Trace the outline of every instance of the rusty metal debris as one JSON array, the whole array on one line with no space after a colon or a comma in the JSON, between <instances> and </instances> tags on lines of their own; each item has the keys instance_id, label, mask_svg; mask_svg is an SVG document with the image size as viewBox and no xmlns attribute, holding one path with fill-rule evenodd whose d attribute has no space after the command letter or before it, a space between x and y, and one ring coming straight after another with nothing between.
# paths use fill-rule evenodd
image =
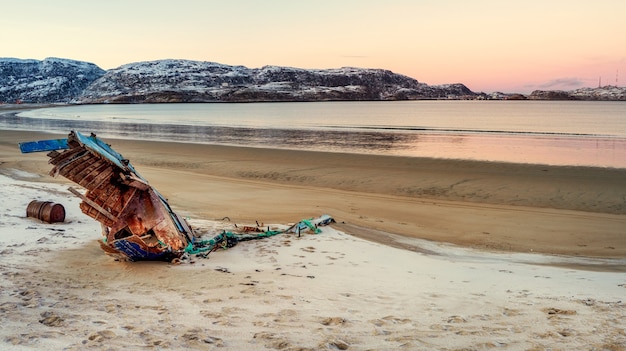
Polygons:
<instances>
[{"instance_id":1,"label":"rusty metal debris","mask_svg":"<svg viewBox=\"0 0 626 351\"><path fill-rule=\"evenodd\" d=\"M65 218L65 210L63 205L49 201L32 200L27 207L26 213L27 217L35 218L47 223L53 223L64 222Z\"/></svg>"},{"instance_id":2,"label":"rusty metal debris","mask_svg":"<svg viewBox=\"0 0 626 351\"><path fill-rule=\"evenodd\" d=\"M170 261L183 255L187 246L193 239L193 232L187 222L173 211L165 198L144 179L135 169L130 162L93 134L88 137L78 132L71 131L67 139L46 140L34 142L20 143L21 152L48 151L49 163L53 165L50 175L55 176L60 175L87 189L84 194L73 188L68 189L84 201L80 204L81 211L101 223L104 237L100 245L106 253L117 258L134 261L143 260L163 260Z\"/></svg>"}]
</instances>

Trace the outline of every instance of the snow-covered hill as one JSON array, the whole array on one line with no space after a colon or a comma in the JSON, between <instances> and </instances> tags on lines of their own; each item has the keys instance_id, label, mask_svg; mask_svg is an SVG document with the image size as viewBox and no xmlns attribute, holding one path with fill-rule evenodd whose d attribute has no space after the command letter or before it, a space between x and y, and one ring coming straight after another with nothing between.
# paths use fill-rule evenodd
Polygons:
<instances>
[{"instance_id":1,"label":"snow-covered hill","mask_svg":"<svg viewBox=\"0 0 626 351\"><path fill-rule=\"evenodd\" d=\"M243 66L231 66L218 63L183 60L160 60L145 62L131 63L109 71L103 76L91 84L75 102L84 103L202 102L302 101L345 100L396 100L457 97L475 94L462 84L439 86L429 86L412 78L381 69L368 69L348 67L333 69L306 69L272 66L251 69Z\"/></svg>"},{"instance_id":2,"label":"snow-covered hill","mask_svg":"<svg viewBox=\"0 0 626 351\"><path fill-rule=\"evenodd\" d=\"M269 101L330 101L448 99L506 99L515 98L537 100L626 100L626 88L610 86L599 88L586 88L569 91L534 91L529 96L502 94L496 97L482 93L476 94L462 84L428 85L406 76L394 73L388 70L347 67L332 69L305 69L289 67L267 66L260 68L249 68L242 66L233 66L212 62L171 59L131 63L106 71L91 63L59 58L47 58L43 60L0 58L0 102L56 103L60 102L83 103L155 103L178 102L246 102Z\"/></svg>"},{"instance_id":3,"label":"snow-covered hill","mask_svg":"<svg viewBox=\"0 0 626 351\"><path fill-rule=\"evenodd\" d=\"M0 58L0 102L12 103L19 102L43 103L56 102L68 102L82 93L85 88L95 80L105 74L104 70L91 63L57 58L47 58L43 60L27 60L11 58Z\"/></svg>"}]
</instances>

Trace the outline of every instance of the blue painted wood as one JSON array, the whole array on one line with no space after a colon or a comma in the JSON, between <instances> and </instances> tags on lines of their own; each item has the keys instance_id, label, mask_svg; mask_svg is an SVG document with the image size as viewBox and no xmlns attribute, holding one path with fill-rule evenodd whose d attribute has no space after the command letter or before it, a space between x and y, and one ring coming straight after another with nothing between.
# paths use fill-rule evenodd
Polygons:
<instances>
[{"instance_id":1,"label":"blue painted wood","mask_svg":"<svg viewBox=\"0 0 626 351\"><path fill-rule=\"evenodd\" d=\"M131 261L152 260L160 260L170 253L169 251L154 252L150 252L143 249L139 244L124 239L120 239L113 242L113 246L118 250L126 255Z\"/></svg>"},{"instance_id":2,"label":"blue painted wood","mask_svg":"<svg viewBox=\"0 0 626 351\"><path fill-rule=\"evenodd\" d=\"M94 135L86 136L78 132L72 132L76 137L76 139L88 149L106 158L122 170L133 173L141 179L147 182L135 169L132 164L119 153L113 149L107 144Z\"/></svg>"},{"instance_id":3,"label":"blue painted wood","mask_svg":"<svg viewBox=\"0 0 626 351\"><path fill-rule=\"evenodd\" d=\"M54 139L50 140L46 140L26 142L19 143L19 146L22 153L30 153L35 152L50 151L64 149L68 149L67 139Z\"/></svg>"}]
</instances>

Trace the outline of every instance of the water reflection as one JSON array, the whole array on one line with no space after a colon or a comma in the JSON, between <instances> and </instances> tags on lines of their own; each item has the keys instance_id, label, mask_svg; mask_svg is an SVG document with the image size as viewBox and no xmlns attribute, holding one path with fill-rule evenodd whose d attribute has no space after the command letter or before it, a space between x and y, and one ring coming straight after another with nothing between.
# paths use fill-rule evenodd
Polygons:
<instances>
[{"instance_id":1,"label":"water reflection","mask_svg":"<svg viewBox=\"0 0 626 351\"><path fill-rule=\"evenodd\" d=\"M295 149L352 153L364 153L401 156L446 158L560 165L577 165L626 168L626 138L577 136L494 134L383 130L326 129L321 130L285 129L276 128L270 129L258 128L190 125L134 123L122 123L111 121L99 121L25 118L12 114L0 115L0 128L5 129L44 131L66 134L72 129L86 133L95 133L104 138L117 138L174 141L181 142Z\"/></svg>"},{"instance_id":2,"label":"water reflection","mask_svg":"<svg viewBox=\"0 0 626 351\"><path fill-rule=\"evenodd\" d=\"M410 145L406 151L413 156L461 159L485 160L520 163L532 163L556 165L569 165L626 168L626 139L618 138L603 138L552 136L512 136L476 135L468 134L451 138L426 134Z\"/></svg>"},{"instance_id":3,"label":"water reflection","mask_svg":"<svg viewBox=\"0 0 626 351\"><path fill-rule=\"evenodd\" d=\"M76 130L86 133L95 133L102 137L170 141L247 146L258 146L341 152L380 153L387 153L394 150L406 149L418 136L414 134L389 132L385 133L373 131L363 131L276 129L191 125L126 123L98 121L25 118L14 115L0 116L0 128L66 133L70 130Z\"/></svg>"}]
</instances>

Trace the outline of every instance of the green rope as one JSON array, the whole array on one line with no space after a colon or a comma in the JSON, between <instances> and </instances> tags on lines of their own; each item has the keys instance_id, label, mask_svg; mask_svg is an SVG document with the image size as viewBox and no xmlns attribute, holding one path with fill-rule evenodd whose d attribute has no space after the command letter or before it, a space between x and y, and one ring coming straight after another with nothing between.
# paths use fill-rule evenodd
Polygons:
<instances>
[{"instance_id":1,"label":"green rope","mask_svg":"<svg viewBox=\"0 0 626 351\"><path fill-rule=\"evenodd\" d=\"M320 233L321 231L321 230L311 223L310 220L304 219L301 222L303 223L316 234Z\"/></svg>"},{"instance_id":2,"label":"green rope","mask_svg":"<svg viewBox=\"0 0 626 351\"><path fill-rule=\"evenodd\" d=\"M247 233L237 234L225 231L213 237L212 239L196 241L188 244L184 251L189 254L200 254L204 256L219 247L226 249L235 246L240 241L245 241L261 239L285 233L295 227L292 227L285 231L269 230L257 233ZM308 228L316 234L320 233L321 231L318 227L311 222L311 219L304 219L299 223L295 225L302 229Z\"/></svg>"},{"instance_id":3,"label":"green rope","mask_svg":"<svg viewBox=\"0 0 626 351\"><path fill-rule=\"evenodd\" d=\"M237 242L261 239L284 233L284 231L271 231L267 231L253 234L249 233L243 234L233 234L235 233L225 231L217 235L211 239L197 241L188 244L184 251L189 254L199 254L212 251L217 247L220 247L224 249L234 246Z\"/></svg>"}]
</instances>

